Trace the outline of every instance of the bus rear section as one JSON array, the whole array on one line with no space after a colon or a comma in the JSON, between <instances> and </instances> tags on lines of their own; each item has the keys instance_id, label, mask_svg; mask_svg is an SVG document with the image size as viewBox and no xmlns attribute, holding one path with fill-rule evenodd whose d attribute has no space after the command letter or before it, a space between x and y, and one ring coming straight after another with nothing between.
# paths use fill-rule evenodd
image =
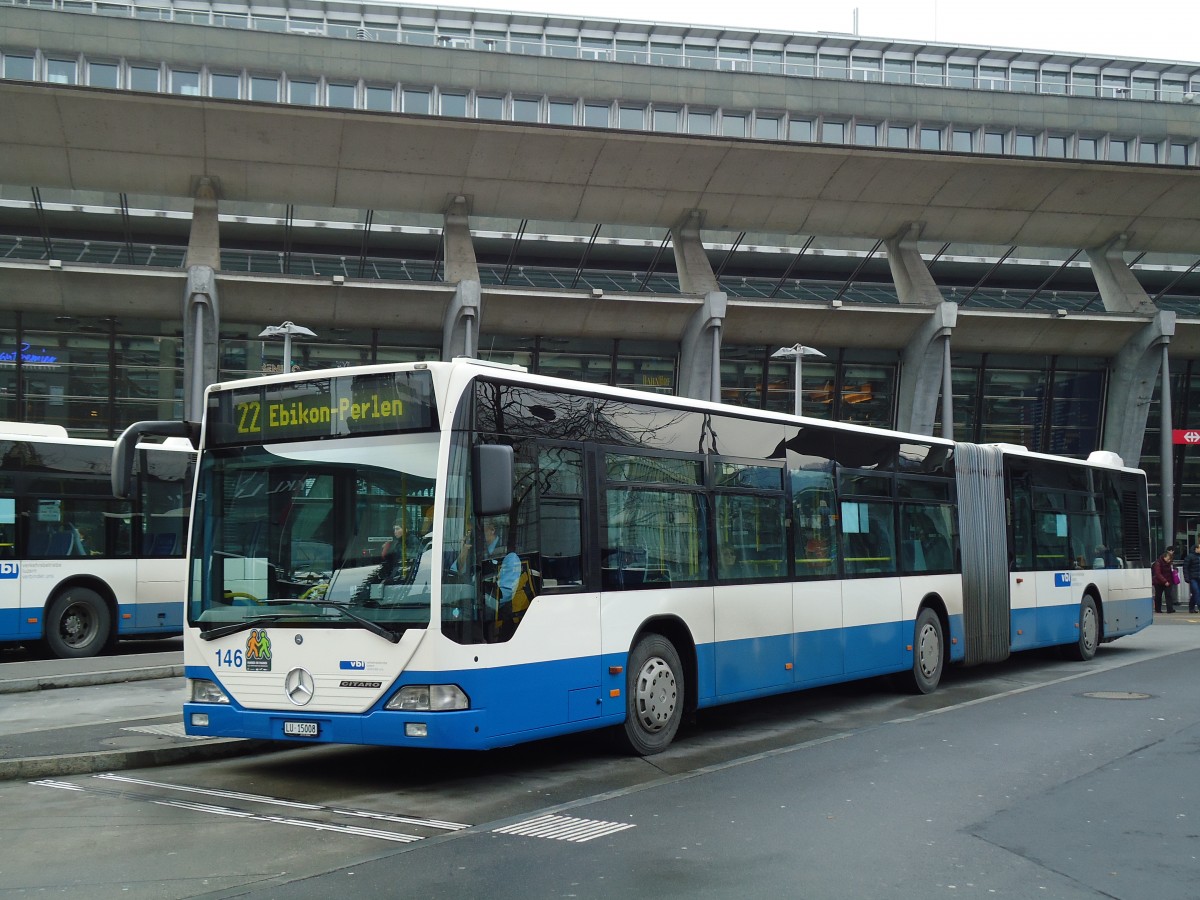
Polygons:
<instances>
[{"instance_id":1,"label":"bus rear section","mask_svg":"<svg viewBox=\"0 0 1200 900\"><path fill-rule=\"evenodd\" d=\"M135 491L129 500L114 499L109 476L113 449L112 442L71 439L62 428L13 423L0 427L0 642L41 645L58 657L88 657L112 648L119 638L179 634L182 628L186 535L195 454L187 447L144 446L137 450Z\"/></svg>"}]
</instances>

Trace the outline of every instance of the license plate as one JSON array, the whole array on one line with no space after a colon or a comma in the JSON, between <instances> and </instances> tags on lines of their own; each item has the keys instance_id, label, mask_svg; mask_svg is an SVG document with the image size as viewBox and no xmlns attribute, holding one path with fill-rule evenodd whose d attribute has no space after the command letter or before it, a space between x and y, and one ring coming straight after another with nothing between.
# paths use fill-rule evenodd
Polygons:
<instances>
[{"instance_id":1,"label":"license plate","mask_svg":"<svg viewBox=\"0 0 1200 900\"><path fill-rule=\"evenodd\" d=\"M283 724L283 731L285 735L294 736L316 737L319 733L319 725L315 722L308 722L286 721Z\"/></svg>"}]
</instances>

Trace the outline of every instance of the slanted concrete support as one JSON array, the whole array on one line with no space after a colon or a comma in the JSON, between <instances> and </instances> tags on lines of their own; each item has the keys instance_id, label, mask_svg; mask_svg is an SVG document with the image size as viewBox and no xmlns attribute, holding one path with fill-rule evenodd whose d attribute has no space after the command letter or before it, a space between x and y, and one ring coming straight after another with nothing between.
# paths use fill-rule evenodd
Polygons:
<instances>
[{"instance_id":1,"label":"slanted concrete support","mask_svg":"<svg viewBox=\"0 0 1200 900\"><path fill-rule=\"evenodd\" d=\"M1087 252L1105 310L1109 312L1154 314L1157 309L1131 271L1122 254L1127 244L1128 235L1121 234L1106 244L1096 248L1087 248Z\"/></svg>"},{"instance_id":2,"label":"slanted concrete support","mask_svg":"<svg viewBox=\"0 0 1200 900\"><path fill-rule=\"evenodd\" d=\"M931 311L930 316L908 343L902 356L898 393L897 430L932 436L939 396L944 389L949 358L946 347L957 321L958 304L940 301ZM951 403L943 403L943 415L952 415Z\"/></svg>"},{"instance_id":3,"label":"slanted concrete support","mask_svg":"<svg viewBox=\"0 0 1200 900\"><path fill-rule=\"evenodd\" d=\"M184 420L200 423L203 413L203 393L206 387L218 380L219 330L220 319L215 271L220 267L218 204L215 185L208 178L200 178L195 193L193 215L185 264L188 278L183 300L184 362Z\"/></svg>"},{"instance_id":4,"label":"slanted concrete support","mask_svg":"<svg viewBox=\"0 0 1200 900\"><path fill-rule=\"evenodd\" d=\"M1175 332L1176 316L1174 311L1160 310L1150 322L1129 340L1116 356L1111 369L1107 394L1102 449L1117 453L1128 466L1138 466L1152 395L1166 359L1165 349ZM1172 427L1169 404L1164 404L1162 426L1168 435Z\"/></svg>"},{"instance_id":5,"label":"slanted concrete support","mask_svg":"<svg viewBox=\"0 0 1200 900\"><path fill-rule=\"evenodd\" d=\"M912 223L898 234L885 240L888 262L901 305L935 306L943 302L943 298L919 252L917 243L922 229L918 223Z\"/></svg>"},{"instance_id":6,"label":"slanted concrete support","mask_svg":"<svg viewBox=\"0 0 1200 900\"><path fill-rule=\"evenodd\" d=\"M685 397L720 402L720 359L721 331L727 308L727 296L720 288L707 257L699 234L702 217L699 210L692 210L682 223L672 228L672 244L682 294L704 294L704 303L690 318L681 338L680 368L678 393Z\"/></svg>"},{"instance_id":7,"label":"slanted concrete support","mask_svg":"<svg viewBox=\"0 0 1200 900\"><path fill-rule=\"evenodd\" d=\"M478 336L481 319L481 283L469 225L469 205L466 197L456 196L451 201L444 216L445 269L447 283L456 284L456 292L447 310L443 325L443 359L450 360L457 356L477 357Z\"/></svg>"}]
</instances>

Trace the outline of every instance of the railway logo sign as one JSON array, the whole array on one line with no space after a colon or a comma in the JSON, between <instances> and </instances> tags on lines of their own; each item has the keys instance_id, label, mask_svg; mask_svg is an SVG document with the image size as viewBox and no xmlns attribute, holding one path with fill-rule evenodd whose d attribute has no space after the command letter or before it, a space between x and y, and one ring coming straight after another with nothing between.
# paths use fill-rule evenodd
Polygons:
<instances>
[{"instance_id":1,"label":"railway logo sign","mask_svg":"<svg viewBox=\"0 0 1200 900\"><path fill-rule=\"evenodd\" d=\"M1193 445L1200 445L1200 429L1177 429L1172 432L1174 444Z\"/></svg>"}]
</instances>

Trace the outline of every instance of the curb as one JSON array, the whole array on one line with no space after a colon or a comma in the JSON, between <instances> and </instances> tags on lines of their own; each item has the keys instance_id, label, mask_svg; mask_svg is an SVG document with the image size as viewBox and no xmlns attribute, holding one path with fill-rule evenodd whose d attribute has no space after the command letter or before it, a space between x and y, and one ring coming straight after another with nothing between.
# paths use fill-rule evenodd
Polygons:
<instances>
[{"instance_id":1,"label":"curb","mask_svg":"<svg viewBox=\"0 0 1200 900\"><path fill-rule=\"evenodd\" d=\"M100 772L187 763L264 753L280 748L277 742L231 738L214 738L184 746L102 751L56 756L20 758L0 761L0 781L31 779L59 776L90 774Z\"/></svg>"},{"instance_id":2,"label":"curb","mask_svg":"<svg viewBox=\"0 0 1200 900\"><path fill-rule=\"evenodd\" d=\"M184 676L184 665L167 665L162 666L68 674L56 674L20 679L12 679L0 681L0 694L111 684Z\"/></svg>"}]
</instances>

